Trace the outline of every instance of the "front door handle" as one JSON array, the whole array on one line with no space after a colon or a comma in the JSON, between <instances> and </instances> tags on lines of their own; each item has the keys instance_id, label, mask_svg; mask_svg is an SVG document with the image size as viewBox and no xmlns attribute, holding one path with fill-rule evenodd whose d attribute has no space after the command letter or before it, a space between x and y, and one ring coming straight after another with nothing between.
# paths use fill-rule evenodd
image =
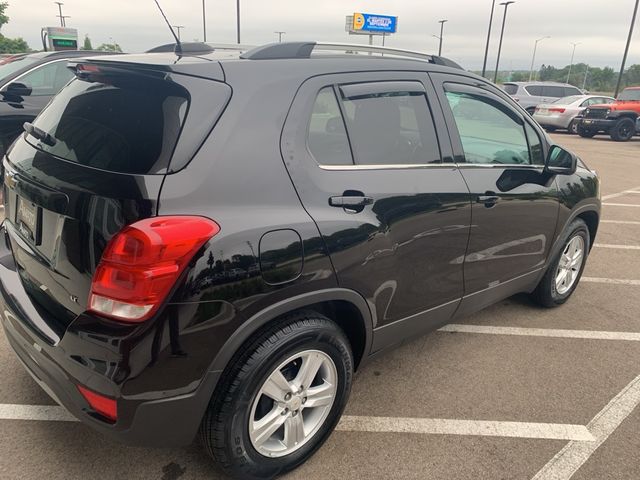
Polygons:
<instances>
[{"instance_id":1,"label":"front door handle","mask_svg":"<svg viewBox=\"0 0 640 480\"><path fill-rule=\"evenodd\" d=\"M477 203L481 203L485 205L485 207L490 208L494 206L498 202L500 198L495 192L488 191L483 195L479 195L476 200Z\"/></svg>"},{"instance_id":2,"label":"front door handle","mask_svg":"<svg viewBox=\"0 0 640 480\"><path fill-rule=\"evenodd\" d=\"M358 207L362 207L373 203L373 198L366 196L333 196L329 198L329 205L334 207L349 208Z\"/></svg>"}]
</instances>

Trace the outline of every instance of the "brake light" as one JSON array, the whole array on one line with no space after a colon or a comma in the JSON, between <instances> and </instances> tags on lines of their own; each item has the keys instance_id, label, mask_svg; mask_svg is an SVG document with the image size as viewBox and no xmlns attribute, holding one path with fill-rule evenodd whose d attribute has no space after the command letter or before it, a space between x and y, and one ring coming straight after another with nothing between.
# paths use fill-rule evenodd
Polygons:
<instances>
[{"instance_id":1,"label":"brake light","mask_svg":"<svg viewBox=\"0 0 640 480\"><path fill-rule=\"evenodd\" d=\"M117 420L117 405L116 400L96 393L80 385L77 385L78 390L89 404L93 410L114 422Z\"/></svg>"},{"instance_id":2,"label":"brake light","mask_svg":"<svg viewBox=\"0 0 640 480\"><path fill-rule=\"evenodd\" d=\"M151 317L165 300L180 276L199 249L221 230L218 224L208 218L191 216L166 216L142 220L124 228L109 242L93 277L88 306L89 310L101 315L121 321L135 323L141 322Z\"/></svg>"},{"instance_id":3,"label":"brake light","mask_svg":"<svg viewBox=\"0 0 640 480\"><path fill-rule=\"evenodd\" d=\"M564 108L554 107L556 108L549 108L550 113L551 112L560 113L564 113L566 109Z\"/></svg>"}]
</instances>

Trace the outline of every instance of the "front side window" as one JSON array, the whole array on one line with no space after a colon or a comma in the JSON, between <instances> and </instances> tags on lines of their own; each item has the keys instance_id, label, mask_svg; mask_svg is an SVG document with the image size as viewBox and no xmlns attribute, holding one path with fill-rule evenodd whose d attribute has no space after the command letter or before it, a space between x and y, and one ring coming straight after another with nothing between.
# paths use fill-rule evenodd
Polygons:
<instances>
[{"instance_id":1,"label":"front side window","mask_svg":"<svg viewBox=\"0 0 640 480\"><path fill-rule=\"evenodd\" d=\"M348 165L353 164L352 158L347 135L340 109L333 87L325 87L318 94L315 101L310 119L308 134L308 144L309 150L317 162L322 165Z\"/></svg>"},{"instance_id":2,"label":"front side window","mask_svg":"<svg viewBox=\"0 0 640 480\"><path fill-rule=\"evenodd\" d=\"M32 89L31 96L52 96L59 92L74 76L73 72L66 67L66 60L44 65L36 69L17 78L15 81L23 84Z\"/></svg>"},{"instance_id":3,"label":"front side window","mask_svg":"<svg viewBox=\"0 0 640 480\"><path fill-rule=\"evenodd\" d=\"M343 90L342 100L346 117L347 128L357 164L376 165L408 165L440 163L441 157L434 124L424 91L386 91L382 87L378 91L372 90L349 95Z\"/></svg>"},{"instance_id":4,"label":"front side window","mask_svg":"<svg viewBox=\"0 0 640 480\"><path fill-rule=\"evenodd\" d=\"M559 98L570 95L574 93L580 93L578 92L565 92L565 88L558 86L550 86L546 85L542 87L542 96L547 97L554 97Z\"/></svg>"},{"instance_id":5,"label":"front side window","mask_svg":"<svg viewBox=\"0 0 640 480\"><path fill-rule=\"evenodd\" d=\"M451 91L447 91L446 96L452 111L459 133L467 163L482 164L511 164L522 165L531 163L528 143L523 123L517 121L514 117L515 113L511 112L497 100L482 94L476 94Z\"/></svg>"},{"instance_id":6,"label":"front side window","mask_svg":"<svg viewBox=\"0 0 640 480\"><path fill-rule=\"evenodd\" d=\"M640 88L635 88L637 89L627 89L623 90L620 94L618 98L618 100L623 101L640 101Z\"/></svg>"}]
</instances>

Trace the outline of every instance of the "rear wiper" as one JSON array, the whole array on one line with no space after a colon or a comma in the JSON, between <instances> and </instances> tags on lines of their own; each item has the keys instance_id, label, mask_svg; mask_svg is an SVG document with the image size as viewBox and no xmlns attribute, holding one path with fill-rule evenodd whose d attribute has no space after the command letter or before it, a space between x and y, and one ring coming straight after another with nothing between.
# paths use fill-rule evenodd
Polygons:
<instances>
[{"instance_id":1,"label":"rear wiper","mask_svg":"<svg viewBox=\"0 0 640 480\"><path fill-rule=\"evenodd\" d=\"M32 123L26 122L23 125L23 129L30 135L38 139L48 146L54 146L56 143L56 139L48 133L35 126Z\"/></svg>"}]
</instances>

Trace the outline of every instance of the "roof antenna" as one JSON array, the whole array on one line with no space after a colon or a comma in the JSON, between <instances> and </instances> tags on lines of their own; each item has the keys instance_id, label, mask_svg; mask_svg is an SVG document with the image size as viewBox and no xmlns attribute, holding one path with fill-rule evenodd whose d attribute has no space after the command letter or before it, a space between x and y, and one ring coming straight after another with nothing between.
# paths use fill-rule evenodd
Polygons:
<instances>
[{"instance_id":1,"label":"roof antenna","mask_svg":"<svg viewBox=\"0 0 640 480\"><path fill-rule=\"evenodd\" d=\"M154 0L172 34L176 41L176 44L174 52L178 55L182 55L182 46L180 41L174 30L162 9L158 1L159 0Z\"/></svg>"}]
</instances>

